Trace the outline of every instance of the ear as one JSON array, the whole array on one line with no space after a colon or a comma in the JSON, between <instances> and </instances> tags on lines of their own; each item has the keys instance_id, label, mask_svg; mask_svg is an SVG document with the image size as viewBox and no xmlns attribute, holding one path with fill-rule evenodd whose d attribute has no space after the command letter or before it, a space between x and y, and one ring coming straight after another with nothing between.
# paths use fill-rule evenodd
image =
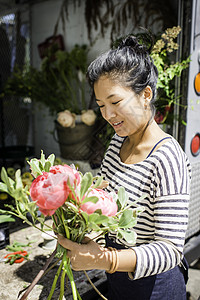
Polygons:
<instances>
[{"instance_id":1,"label":"ear","mask_svg":"<svg viewBox=\"0 0 200 300\"><path fill-rule=\"evenodd\" d=\"M152 90L150 86L148 86L144 89L143 93L144 99L149 102L151 101L153 95Z\"/></svg>"}]
</instances>

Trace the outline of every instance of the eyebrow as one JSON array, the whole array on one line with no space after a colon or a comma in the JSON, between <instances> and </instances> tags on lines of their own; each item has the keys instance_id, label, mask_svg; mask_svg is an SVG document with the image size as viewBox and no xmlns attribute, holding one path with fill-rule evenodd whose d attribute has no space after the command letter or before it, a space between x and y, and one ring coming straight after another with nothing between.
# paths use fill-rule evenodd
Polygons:
<instances>
[{"instance_id":1,"label":"eyebrow","mask_svg":"<svg viewBox=\"0 0 200 300\"><path fill-rule=\"evenodd\" d=\"M105 99L109 99L115 96L119 96L122 97L120 95L116 94L112 94L110 95ZM102 100L98 99L95 98L96 101L100 101Z\"/></svg>"}]
</instances>

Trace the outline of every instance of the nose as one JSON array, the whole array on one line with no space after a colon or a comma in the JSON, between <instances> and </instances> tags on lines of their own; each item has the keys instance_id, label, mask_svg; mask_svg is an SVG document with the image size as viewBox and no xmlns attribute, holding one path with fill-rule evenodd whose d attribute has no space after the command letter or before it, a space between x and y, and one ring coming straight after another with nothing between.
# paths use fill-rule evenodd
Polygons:
<instances>
[{"instance_id":1,"label":"nose","mask_svg":"<svg viewBox=\"0 0 200 300\"><path fill-rule=\"evenodd\" d=\"M111 120L112 118L116 117L116 111L114 107L109 105L110 106L105 106L104 111L102 113L103 117L107 120Z\"/></svg>"}]
</instances>

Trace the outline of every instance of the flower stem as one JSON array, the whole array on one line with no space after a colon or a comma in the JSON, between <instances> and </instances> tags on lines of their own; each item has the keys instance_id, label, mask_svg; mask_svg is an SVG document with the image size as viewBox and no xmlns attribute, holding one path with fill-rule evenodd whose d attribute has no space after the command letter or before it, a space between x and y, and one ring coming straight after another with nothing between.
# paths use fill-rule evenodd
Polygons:
<instances>
[{"instance_id":1,"label":"flower stem","mask_svg":"<svg viewBox=\"0 0 200 300\"><path fill-rule=\"evenodd\" d=\"M63 267L65 270L70 281L71 287L72 289L73 299L76 300L80 299L81 300L81 298L77 290L73 276L73 275L70 265L70 259L67 257L66 252L66 248L63 255ZM78 299L77 297L78 295Z\"/></svg>"},{"instance_id":2,"label":"flower stem","mask_svg":"<svg viewBox=\"0 0 200 300\"><path fill-rule=\"evenodd\" d=\"M61 262L61 263L54 278L54 279L50 293L47 299L47 300L51 300L52 297L56 286L57 281L62 269L63 265L63 258Z\"/></svg>"},{"instance_id":3,"label":"flower stem","mask_svg":"<svg viewBox=\"0 0 200 300\"><path fill-rule=\"evenodd\" d=\"M59 300L62 300L64 295L65 285L65 283L66 271L64 267L63 269L61 277L60 286L60 291Z\"/></svg>"},{"instance_id":4,"label":"flower stem","mask_svg":"<svg viewBox=\"0 0 200 300\"><path fill-rule=\"evenodd\" d=\"M64 213L62 209L61 210L61 216L63 225L65 230L67 240L68 239L70 239L70 233L68 228L65 224L65 222Z\"/></svg>"},{"instance_id":5,"label":"flower stem","mask_svg":"<svg viewBox=\"0 0 200 300\"><path fill-rule=\"evenodd\" d=\"M96 287L90 279L88 275L85 270L83 271L89 282L96 292L99 294L102 299L107 300L109 300L105 297L104 296Z\"/></svg>"}]
</instances>

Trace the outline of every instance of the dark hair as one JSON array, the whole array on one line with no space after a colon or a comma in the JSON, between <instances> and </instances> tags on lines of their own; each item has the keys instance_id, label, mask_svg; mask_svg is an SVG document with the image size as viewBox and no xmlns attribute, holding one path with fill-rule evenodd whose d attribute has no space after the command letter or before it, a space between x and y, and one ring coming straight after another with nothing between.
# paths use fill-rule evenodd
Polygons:
<instances>
[{"instance_id":1,"label":"dark hair","mask_svg":"<svg viewBox=\"0 0 200 300\"><path fill-rule=\"evenodd\" d=\"M152 115L154 115L155 111L154 103L156 98L156 88L158 73L157 69L153 63L152 59L149 54L146 46L139 43L136 37L130 35L121 41L117 48L111 49L105 53L96 58L88 67L87 76L89 83L92 88L94 87L94 83L103 75L108 75L114 80L125 86L130 87L136 94L140 94L147 86L151 87L153 95L151 100L150 105L152 111Z\"/></svg>"}]
</instances>

